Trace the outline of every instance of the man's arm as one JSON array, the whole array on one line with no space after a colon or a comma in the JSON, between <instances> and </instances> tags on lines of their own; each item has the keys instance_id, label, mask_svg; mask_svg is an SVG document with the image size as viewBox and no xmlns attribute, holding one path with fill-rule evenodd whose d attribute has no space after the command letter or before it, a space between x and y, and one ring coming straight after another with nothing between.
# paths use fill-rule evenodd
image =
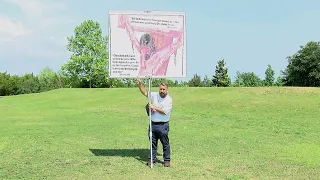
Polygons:
<instances>
[{"instance_id":1,"label":"man's arm","mask_svg":"<svg viewBox=\"0 0 320 180\"><path fill-rule=\"evenodd\" d=\"M171 111L172 107L172 100L167 101L166 103L164 103L162 107L158 107L152 104L149 104L149 107L154 110L160 113L160 114L164 114L165 115L169 113Z\"/></svg>"},{"instance_id":2,"label":"man's arm","mask_svg":"<svg viewBox=\"0 0 320 180\"><path fill-rule=\"evenodd\" d=\"M146 90L142 84L140 79L138 77L137 82L138 86L141 93L146 97L148 97L147 91Z\"/></svg>"},{"instance_id":3,"label":"man's arm","mask_svg":"<svg viewBox=\"0 0 320 180\"><path fill-rule=\"evenodd\" d=\"M164 110L162 108L152 105L154 104L149 104L149 108L150 108L162 114L165 114Z\"/></svg>"}]
</instances>

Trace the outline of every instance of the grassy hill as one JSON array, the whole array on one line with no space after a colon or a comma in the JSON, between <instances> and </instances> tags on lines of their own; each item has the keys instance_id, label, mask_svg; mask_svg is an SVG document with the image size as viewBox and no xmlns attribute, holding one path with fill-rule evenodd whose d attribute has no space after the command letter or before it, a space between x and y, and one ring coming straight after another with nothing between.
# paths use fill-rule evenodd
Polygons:
<instances>
[{"instance_id":1,"label":"grassy hill","mask_svg":"<svg viewBox=\"0 0 320 180\"><path fill-rule=\"evenodd\" d=\"M317 179L320 175L320 88L284 88L274 87L272 88L169 88L170 93L173 98L173 110L170 125L170 139L172 151L172 167L166 169L157 163L152 170L145 165L149 154L148 127L148 119L144 109L147 99L141 95L138 89L61 89L43 93L5 97L0 98L0 179L138 179L164 178L169 179ZM159 157L162 161L162 148L160 144Z\"/></svg>"}]
</instances>

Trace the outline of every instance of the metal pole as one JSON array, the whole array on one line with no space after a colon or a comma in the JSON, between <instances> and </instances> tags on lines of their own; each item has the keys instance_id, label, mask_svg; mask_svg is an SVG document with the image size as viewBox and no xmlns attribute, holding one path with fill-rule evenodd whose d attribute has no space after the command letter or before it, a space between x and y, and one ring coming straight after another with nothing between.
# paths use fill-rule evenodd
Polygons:
<instances>
[{"instance_id":1,"label":"metal pole","mask_svg":"<svg viewBox=\"0 0 320 180\"><path fill-rule=\"evenodd\" d=\"M152 126L151 122L152 124L151 113L151 108L149 108L149 128L150 132L149 130L150 144L150 157L151 163L150 167L153 168L153 163L152 148ZM151 90L151 76L148 77L149 81L148 94L148 99L150 105L152 103Z\"/></svg>"}]
</instances>

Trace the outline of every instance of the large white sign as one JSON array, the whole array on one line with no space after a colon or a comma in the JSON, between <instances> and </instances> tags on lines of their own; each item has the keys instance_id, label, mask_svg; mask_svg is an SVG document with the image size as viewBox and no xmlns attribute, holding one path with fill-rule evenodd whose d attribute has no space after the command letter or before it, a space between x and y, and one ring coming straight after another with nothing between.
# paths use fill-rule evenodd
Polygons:
<instances>
[{"instance_id":1,"label":"large white sign","mask_svg":"<svg viewBox=\"0 0 320 180\"><path fill-rule=\"evenodd\" d=\"M186 48L185 13L181 12L146 11L145 11L109 11L109 73L110 77L136 78L137 77L174 77L186 77Z\"/></svg>"}]
</instances>

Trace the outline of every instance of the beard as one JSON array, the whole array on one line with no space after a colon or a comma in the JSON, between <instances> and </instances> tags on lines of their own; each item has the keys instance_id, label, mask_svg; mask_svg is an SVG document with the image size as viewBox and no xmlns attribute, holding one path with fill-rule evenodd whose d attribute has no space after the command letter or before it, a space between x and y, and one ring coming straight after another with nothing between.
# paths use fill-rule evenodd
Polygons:
<instances>
[{"instance_id":1,"label":"beard","mask_svg":"<svg viewBox=\"0 0 320 180\"><path fill-rule=\"evenodd\" d=\"M165 98L166 96L166 94L164 93L160 93L160 97Z\"/></svg>"}]
</instances>

